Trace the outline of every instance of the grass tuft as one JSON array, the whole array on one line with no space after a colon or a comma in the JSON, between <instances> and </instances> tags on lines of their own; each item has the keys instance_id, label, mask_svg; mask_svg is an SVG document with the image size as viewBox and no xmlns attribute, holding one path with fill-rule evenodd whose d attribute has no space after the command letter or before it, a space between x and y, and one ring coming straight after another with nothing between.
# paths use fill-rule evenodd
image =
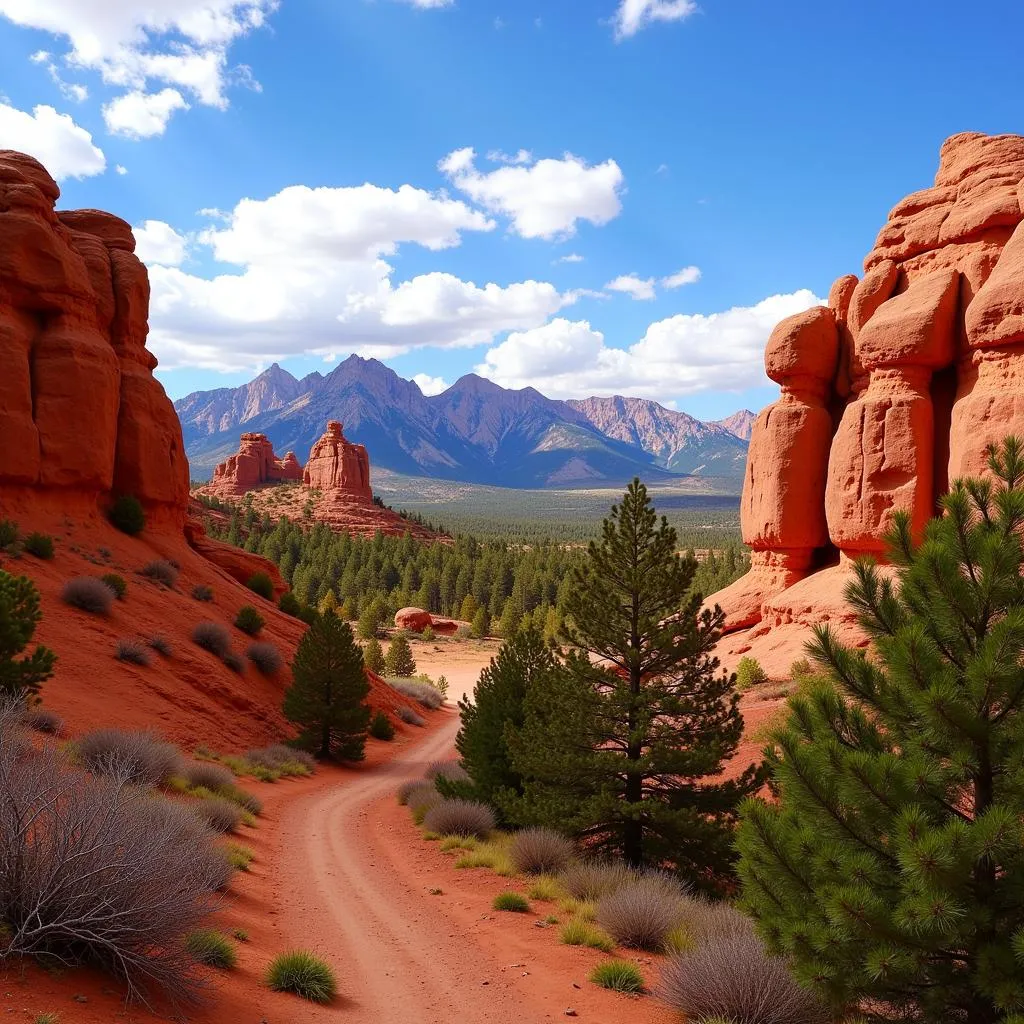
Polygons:
<instances>
[{"instance_id":1,"label":"grass tuft","mask_svg":"<svg viewBox=\"0 0 1024 1024\"><path fill-rule=\"evenodd\" d=\"M491 905L494 910L519 913L527 913L530 909L528 900L520 893L512 891L506 891L496 895Z\"/></svg>"},{"instance_id":2,"label":"grass tuft","mask_svg":"<svg viewBox=\"0 0 1024 1024\"><path fill-rule=\"evenodd\" d=\"M208 966L226 970L234 968L237 962L237 956L233 945L228 937L214 930L201 929L190 932L185 938L185 947L192 957L198 962Z\"/></svg>"},{"instance_id":3,"label":"grass tuft","mask_svg":"<svg viewBox=\"0 0 1024 1024\"><path fill-rule=\"evenodd\" d=\"M557 878L549 875L538 875L532 882L528 892L529 898L544 902L552 902L565 897L565 892Z\"/></svg>"},{"instance_id":4,"label":"grass tuft","mask_svg":"<svg viewBox=\"0 0 1024 1024\"><path fill-rule=\"evenodd\" d=\"M605 952L612 952L615 948L614 940L598 927L580 918L575 918L564 925L560 934L560 939L563 944L588 947Z\"/></svg>"},{"instance_id":5,"label":"grass tuft","mask_svg":"<svg viewBox=\"0 0 1024 1024\"><path fill-rule=\"evenodd\" d=\"M309 952L298 950L279 955L269 967L266 980L269 987L274 991L289 992L316 1003L325 1004L333 1000L337 991L336 981L332 970L326 963Z\"/></svg>"},{"instance_id":6,"label":"grass tuft","mask_svg":"<svg viewBox=\"0 0 1024 1024\"><path fill-rule=\"evenodd\" d=\"M626 961L618 960L613 960L597 965L590 976L590 980L601 987L623 993L639 993L644 991L645 985L643 976L635 965Z\"/></svg>"}]
</instances>

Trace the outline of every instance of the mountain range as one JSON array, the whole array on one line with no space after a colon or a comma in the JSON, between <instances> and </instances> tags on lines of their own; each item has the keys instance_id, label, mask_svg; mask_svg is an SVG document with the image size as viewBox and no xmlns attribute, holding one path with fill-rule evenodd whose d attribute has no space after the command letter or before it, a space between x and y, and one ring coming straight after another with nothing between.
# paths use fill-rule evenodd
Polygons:
<instances>
[{"instance_id":1,"label":"mountain range","mask_svg":"<svg viewBox=\"0 0 1024 1024\"><path fill-rule=\"evenodd\" d=\"M517 487L569 487L619 485L638 474L648 482L668 483L681 478L698 478L708 486L739 493L754 414L745 409L720 422L704 422L649 400L617 396L565 401L550 400L533 388L511 391L473 373L462 377L441 394L426 397L415 382L405 379L379 361L352 355L326 375L316 372L299 379L275 364L246 385L193 393L175 402L194 479L208 479L215 465L237 450L241 432L267 433L279 454L292 449L303 463L329 419L342 420L348 439L367 446L373 467L416 476Z\"/></svg>"}]
</instances>

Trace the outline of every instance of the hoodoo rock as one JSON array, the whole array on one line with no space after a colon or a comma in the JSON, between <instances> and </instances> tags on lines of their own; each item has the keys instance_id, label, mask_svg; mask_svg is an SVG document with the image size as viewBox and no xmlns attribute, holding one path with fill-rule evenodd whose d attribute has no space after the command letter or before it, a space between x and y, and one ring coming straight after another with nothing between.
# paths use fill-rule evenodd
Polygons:
<instances>
[{"instance_id":1,"label":"hoodoo rock","mask_svg":"<svg viewBox=\"0 0 1024 1024\"><path fill-rule=\"evenodd\" d=\"M371 501L373 497L370 482L369 458L365 447L351 443L344 437L342 425L339 421L329 421L324 435L313 445L303 476L303 481L307 487L319 490L337 492L349 499Z\"/></svg>"},{"instance_id":2,"label":"hoodoo rock","mask_svg":"<svg viewBox=\"0 0 1024 1024\"><path fill-rule=\"evenodd\" d=\"M147 349L149 287L147 270L134 254L135 242L128 223L100 211L55 212L59 188L41 164L26 155L4 150L0 152L0 434L3 448L0 482L6 505L47 504L72 512L97 513L115 494L133 494L143 503L151 520L181 531L188 497L188 466L174 409L152 372L157 362Z\"/></svg>"},{"instance_id":3,"label":"hoodoo rock","mask_svg":"<svg viewBox=\"0 0 1024 1024\"><path fill-rule=\"evenodd\" d=\"M209 494L221 498L240 497L259 486L284 482L300 482L303 477L303 470L294 453L290 451L281 460L276 457L272 444L264 433L242 433L239 451L217 466L209 488Z\"/></svg>"},{"instance_id":4,"label":"hoodoo rock","mask_svg":"<svg viewBox=\"0 0 1024 1024\"><path fill-rule=\"evenodd\" d=\"M767 374L781 385L780 400L760 414L753 430L741 506L742 538L753 550L751 571L739 581L708 599L725 609L728 632L719 649L727 665L743 654L755 655L770 673L783 674L800 651L812 622L831 621L852 636L856 631L854 616L843 604L843 589L855 556L884 556L884 533L895 511L905 511L919 532L954 478L985 472L985 448L1009 434L1024 436L1024 137L963 133L944 143L934 186L911 194L893 208L864 264L864 277L843 276L831 288L829 303L780 323L769 340L765 357Z\"/></svg>"}]
</instances>

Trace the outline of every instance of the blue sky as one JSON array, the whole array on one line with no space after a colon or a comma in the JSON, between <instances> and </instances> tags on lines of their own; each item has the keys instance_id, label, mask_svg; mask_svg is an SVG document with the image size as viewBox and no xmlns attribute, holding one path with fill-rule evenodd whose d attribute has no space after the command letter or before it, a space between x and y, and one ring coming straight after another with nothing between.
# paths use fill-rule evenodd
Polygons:
<instances>
[{"instance_id":1,"label":"blue sky","mask_svg":"<svg viewBox=\"0 0 1024 1024\"><path fill-rule=\"evenodd\" d=\"M556 398L620 392L650 397L708 419L772 400L759 355L773 322L825 296L834 277L857 270L891 204L933 180L940 141L959 130L1023 131L1024 63L1011 59L1004 43L1024 33L1024 6L1007 0L965 7L946 0L844 4L731 0L358 0L154 0L140 16L136 0L0 0L0 145L37 154L61 180L64 207L93 206L115 212L136 226L153 285L151 344L170 394L242 383L275 359L299 375L356 352L376 356L430 390L475 369L510 387L533 385Z\"/></svg>"}]
</instances>

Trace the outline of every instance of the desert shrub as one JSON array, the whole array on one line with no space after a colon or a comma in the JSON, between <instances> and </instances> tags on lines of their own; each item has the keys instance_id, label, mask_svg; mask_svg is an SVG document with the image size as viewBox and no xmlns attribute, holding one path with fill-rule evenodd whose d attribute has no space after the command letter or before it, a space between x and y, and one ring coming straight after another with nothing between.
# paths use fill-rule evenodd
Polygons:
<instances>
[{"instance_id":1,"label":"desert shrub","mask_svg":"<svg viewBox=\"0 0 1024 1024\"><path fill-rule=\"evenodd\" d=\"M0 550L4 550L13 547L18 543L20 536L20 531L18 523L9 519L0 519Z\"/></svg>"},{"instance_id":2,"label":"desert shrub","mask_svg":"<svg viewBox=\"0 0 1024 1024\"><path fill-rule=\"evenodd\" d=\"M232 671L240 675L244 674L245 668L245 660L242 655L233 650L229 650L222 658L224 664Z\"/></svg>"},{"instance_id":3,"label":"desert shrub","mask_svg":"<svg viewBox=\"0 0 1024 1024\"><path fill-rule=\"evenodd\" d=\"M278 743L259 749L250 750L245 757L253 764L276 771L283 775L305 775L312 774L316 767L316 759L306 751Z\"/></svg>"},{"instance_id":4,"label":"desert shrub","mask_svg":"<svg viewBox=\"0 0 1024 1024\"><path fill-rule=\"evenodd\" d=\"M579 900L598 900L611 894L628 882L635 878L635 874L621 862L609 862L590 860L571 864L559 875L559 879L569 894Z\"/></svg>"},{"instance_id":5,"label":"desert shrub","mask_svg":"<svg viewBox=\"0 0 1024 1024\"><path fill-rule=\"evenodd\" d=\"M396 796L399 804L404 806L408 804L414 795L421 792L439 796L435 787L432 783L418 779L407 781L400 786L396 792Z\"/></svg>"},{"instance_id":6,"label":"desert shrub","mask_svg":"<svg viewBox=\"0 0 1024 1024\"><path fill-rule=\"evenodd\" d=\"M683 893L678 884L668 876L653 874L638 876L599 900L597 911L597 922L622 946L656 952L664 948L667 935L680 924Z\"/></svg>"},{"instance_id":7,"label":"desert shrub","mask_svg":"<svg viewBox=\"0 0 1024 1024\"><path fill-rule=\"evenodd\" d=\"M416 665L408 639L400 633L394 636L389 646L385 661L385 667L388 675L401 678L407 678L416 674Z\"/></svg>"},{"instance_id":8,"label":"desert shrub","mask_svg":"<svg viewBox=\"0 0 1024 1024\"><path fill-rule=\"evenodd\" d=\"M744 691L768 681L768 675L757 660L748 656L743 656L736 667L736 690Z\"/></svg>"},{"instance_id":9,"label":"desert shrub","mask_svg":"<svg viewBox=\"0 0 1024 1024\"><path fill-rule=\"evenodd\" d=\"M273 991L289 992L316 1003L325 1004L331 1002L336 995L337 987L333 972L327 964L312 954L304 951L293 951L279 955L268 968L266 982Z\"/></svg>"},{"instance_id":10,"label":"desert shrub","mask_svg":"<svg viewBox=\"0 0 1024 1024\"><path fill-rule=\"evenodd\" d=\"M62 590L62 600L73 607L93 614L108 615L116 596L113 590L100 579L93 577L77 577L66 582Z\"/></svg>"},{"instance_id":11,"label":"desert shrub","mask_svg":"<svg viewBox=\"0 0 1024 1024\"><path fill-rule=\"evenodd\" d=\"M702 1021L718 1015L739 1024L826 1024L831 1018L817 998L793 979L783 959L769 956L760 942L753 934L745 936L728 936L697 944L691 950L674 954L663 965L658 992L659 997L689 1020Z\"/></svg>"},{"instance_id":12,"label":"desert shrub","mask_svg":"<svg viewBox=\"0 0 1024 1024\"><path fill-rule=\"evenodd\" d=\"M455 639L464 640L472 638L473 634L472 627L464 624L457 627L454 635Z\"/></svg>"},{"instance_id":13,"label":"desert shrub","mask_svg":"<svg viewBox=\"0 0 1024 1024\"><path fill-rule=\"evenodd\" d=\"M534 877L526 894L532 899L545 902L552 902L564 896L564 889L556 878L544 874Z\"/></svg>"},{"instance_id":14,"label":"desert shrub","mask_svg":"<svg viewBox=\"0 0 1024 1024\"><path fill-rule=\"evenodd\" d=\"M796 680L810 675L814 672L810 662L807 658L801 658L793 661L790 666L789 675L792 680Z\"/></svg>"},{"instance_id":15,"label":"desert shrub","mask_svg":"<svg viewBox=\"0 0 1024 1024\"><path fill-rule=\"evenodd\" d=\"M219 623L207 621L196 625L192 632L192 639L198 646L222 659L231 650L231 637L226 627Z\"/></svg>"},{"instance_id":16,"label":"desert shrub","mask_svg":"<svg viewBox=\"0 0 1024 1024\"><path fill-rule=\"evenodd\" d=\"M446 761L438 761L430 763L424 773L424 778L431 781L442 778L455 782L466 782L470 781L469 775L458 761L450 760Z\"/></svg>"},{"instance_id":17,"label":"desert shrub","mask_svg":"<svg viewBox=\"0 0 1024 1024\"><path fill-rule=\"evenodd\" d=\"M213 589L209 585L203 584L196 584L192 589L191 594L192 598L198 601L205 602L211 602L214 596Z\"/></svg>"},{"instance_id":18,"label":"desert shrub","mask_svg":"<svg viewBox=\"0 0 1024 1024\"><path fill-rule=\"evenodd\" d=\"M563 944L593 948L605 952L610 952L614 950L615 944L611 937L591 923L579 918L575 918L564 925L560 933L560 940Z\"/></svg>"},{"instance_id":19,"label":"desert shrub","mask_svg":"<svg viewBox=\"0 0 1024 1024\"><path fill-rule=\"evenodd\" d=\"M601 987L622 993L638 993L644 990L644 977L634 964L620 960L611 960L598 965L591 973L590 980Z\"/></svg>"},{"instance_id":20,"label":"desert shrub","mask_svg":"<svg viewBox=\"0 0 1024 1024\"><path fill-rule=\"evenodd\" d=\"M101 581L109 587L114 593L117 600L124 600L127 593L128 587L127 581L121 575L114 573L107 573L100 577Z\"/></svg>"},{"instance_id":21,"label":"desert shrub","mask_svg":"<svg viewBox=\"0 0 1024 1024\"><path fill-rule=\"evenodd\" d=\"M442 673L433 684L435 689L440 693L443 700L446 700L449 687L449 682L446 677Z\"/></svg>"},{"instance_id":22,"label":"desert shrub","mask_svg":"<svg viewBox=\"0 0 1024 1024\"><path fill-rule=\"evenodd\" d=\"M250 645L246 653L249 659L261 674L268 676L274 676L280 671L284 664L284 659L275 645L269 642L258 642Z\"/></svg>"},{"instance_id":23,"label":"desert shrub","mask_svg":"<svg viewBox=\"0 0 1024 1024\"><path fill-rule=\"evenodd\" d=\"M169 659L172 655L172 646L170 640L165 636L161 634L153 635L149 640L149 646L159 654Z\"/></svg>"},{"instance_id":24,"label":"desert shrub","mask_svg":"<svg viewBox=\"0 0 1024 1024\"><path fill-rule=\"evenodd\" d=\"M575 856L575 849L571 841L551 829L538 827L526 829L515 834L510 847L510 856L518 871L529 874L543 874L556 872L565 868Z\"/></svg>"},{"instance_id":25,"label":"desert shrub","mask_svg":"<svg viewBox=\"0 0 1024 1024\"><path fill-rule=\"evenodd\" d=\"M407 724L420 727L425 726L426 720L414 710L405 706L399 706L396 710L397 717Z\"/></svg>"},{"instance_id":26,"label":"desert shrub","mask_svg":"<svg viewBox=\"0 0 1024 1024\"><path fill-rule=\"evenodd\" d=\"M27 707L23 714L23 722L25 726L37 732L52 735L59 735L63 730L63 720L56 712L38 707Z\"/></svg>"},{"instance_id":27,"label":"desert shrub","mask_svg":"<svg viewBox=\"0 0 1024 1024\"><path fill-rule=\"evenodd\" d=\"M226 787L234 785L234 774L227 768L214 762L202 761L193 761L185 765L181 773L192 787L202 787L216 793Z\"/></svg>"},{"instance_id":28,"label":"desert shrub","mask_svg":"<svg viewBox=\"0 0 1024 1024\"><path fill-rule=\"evenodd\" d=\"M115 728L102 728L88 733L75 742L75 751L80 764L93 774L110 776L121 781L141 786L158 786L182 771L181 757L176 747L150 732L131 731Z\"/></svg>"},{"instance_id":29,"label":"desert shrub","mask_svg":"<svg viewBox=\"0 0 1024 1024\"><path fill-rule=\"evenodd\" d=\"M49 535L38 532L32 532L25 538L23 546L25 552L43 560L51 560L54 555L54 539Z\"/></svg>"},{"instance_id":30,"label":"desert shrub","mask_svg":"<svg viewBox=\"0 0 1024 1024\"><path fill-rule=\"evenodd\" d=\"M236 952L229 938L221 933L211 929L198 929L187 934L185 938L185 948L196 961L206 966L227 970L235 967L237 962Z\"/></svg>"},{"instance_id":31,"label":"desert shrub","mask_svg":"<svg viewBox=\"0 0 1024 1024\"><path fill-rule=\"evenodd\" d=\"M441 707L444 702L444 698L437 689L428 683L409 679L393 678L389 676L386 681L397 691L407 697L416 701L426 708L433 710Z\"/></svg>"},{"instance_id":32,"label":"desert shrub","mask_svg":"<svg viewBox=\"0 0 1024 1024\"><path fill-rule=\"evenodd\" d=\"M528 912L530 908L528 900L520 893L513 891L506 891L495 896L492 902L493 909L500 911L523 913Z\"/></svg>"},{"instance_id":33,"label":"desert shrub","mask_svg":"<svg viewBox=\"0 0 1024 1024\"><path fill-rule=\"evenodd\" d=\"M483 840L496 826L494 812L489 806L475 801L454 799L444 800L427 810L423 820L424 828L442 835L474 836Z\"/></svg>"},{"instance_id":34,"label":"desert shrub","mask_svg":"<svg viewBox=\"0 0 1024 1024\"><path fill-rule=\"evenodd\" d=\"M245 605L240 608L234 623L236 627L249 635L256 635L263 627L265 620L255 607L251 605Z\"/></svg>"},{"instance_id":35,"label":"desert shrub","mask_svg":"<svg viewBox=\"0 0 1024 1024\"><path fill-rule=\"evenodd\" d=\"M248 580L246 585L251 591L269 601L273 601L274 589L273 581L268 573L261 571L252 575Z\"/></svg>"},{"instance_id":36,"label":"desert shrub","mask_svg":"<svg viewBox=\"0 0 1024 1024\"><path fill-rule=\"evenodd\" d=\"M486 868L503 877L513 877L515 873L515 868L508 856L506 843L500 838L484 842L479 842L462 856L458 858L454 865L457 869L465 869Z\"/></svg>"},{"instance_id":37,"label":"desert shrub","mask_svg":"<svg viewBox=\"0 0 1024 1024\"><path fill-rule=\"evenodd\" d=\"M284 613L292 617L298 617L301 609L300 603L291 591L287 591L281 595L278 604L279 609Z\"/></svg>"},{"instance_id":38,"label":"desert shrub","mask_svg":"<svg viewBox=\"0 0 1024 1024\"><path fill-rule=\"evenodd\" d=\"M415 822L419 824L423 822L427 813L442 802L443 798L433 787L425 786L415 790L408 795L407 804Z\"/></svg>"},{"instance_id":39,"label":"desert shrub","mask_svg":"<svg viewBox=\"0 0 1024 1024\"><path fill-rule=\"evenodd\" d=\"M27 577L12 575L0 569L0 699L18 701L31 700L37 695L42 684L51 676L57 656L51 651L38 643L31 653L19 658L31 642L41 617L38 590Z\"/></svg>"},{"instance_id":40,"label":"desert shrub","mask_svg":"<svg viewBox=\"0 0 1024 1024\"><path fill-rule=\"evenodd\" d=\"M258 815L262 813L263 807L262 801L254 794L248 792L233 784L229 784L216 791L220 795L236 804L250 815Z\"/></svg>"},{"instance_id":41,"label":"desert shrub","mask_svg":"<svg viewBox=\"0 0 1024 1024\"><path fill-rule=\"evenodd\" d=\"M197 801L192 807L197 816L213 830L220 833L234 832L243 820L244 812L235 802L223 797L213 796Z\"/></svg>"},{"instance_id":42,"label":"desert shrub","mask_svg":"<svg viewBox=\"0 0 1024 1024\"><path fill-rule=\"evenodd\" d=\"M122 638L117 641L115 655L118 660L146 667L150 665L151 659L147 646L142 641L132 638Z\"/></svg>"},{"instance_id":43,"label":"desert shrub","mask_svg":"<svg viewBox=\"0 0 1024 1024\"><path fill-rule=\"evenodd\" d=\"M139 571L142 576L169 588L173 588L178 578L179 570L173 562L165 559L158 559L147 564Z\"/></svg>"},{"instance_id":44,"label":"desert shrub","mask_svg":"<svg viewBox=\"0 0 1024 1024\"><path fill-rule=\"evenodd\" d=\"M422 630L421 639L426 642L432 642L437 638L434 630L431 626L427 626Z\"/></svg>"},{"instance_id":45,"label":"desert shrub","mask_svg":"<svg viewBox=\"0 0 1024 1024\"><path fill-rule=\"evenodd\" d=\"M0 730L0 918L5 922L5 953L51 957L63 965L90 965L111 971L126 983L130 996L143 997L154 990L179 1001L189 1001L196 993L197 979L183 939L213 907L212 895L222 880L226 860L194 817L166 801L129 786L122 779L93 777L73 769L51 745L27 754L10 742L10 724Z\"/></svg>"},{"instance_id":46,"label":"desert shrub","mask_svg":"<svg viewBox=\"0 0 1024 1024\"><path fill-rule=\"evenodd\" d=\"M711 939L717 940L732 937L743 938L754 935L754 925L752 920L729 903L723 902L714 902L704 899L688 899L683 902L681 924L694 944L699 944Z\"/></svg>"},{"instance_id":47,"label":"desert shrub","mask_svg":"<svg viewBox=\"0 0 1024 1024\"><path fill-rule=\"evenodd\" d=\"M109 520L118 530L132 536L139 534L145 527L146 518L144 509L140 501L132 495L121 495L115 499L108 513Z\"/></svg>"},{"instance_id":48,"label":"desert shrub","mask_svg":"<svg viewBox=\"0 0 1024 1024\"><path fill-rule=\"evenodd\" d=\"M395 728L386 714L381 710L377 710L371 719L368 730L370 736L376 739L387 741L393 740L395 733Z\"/></svg>"},{"instance_id":49,"label":"desert shrub","mask_svg":"<svg viewBox=\"0 0 1024 1024\"><path fill-rule=\"evenodd\" d=\"M233 869L240 871L248 872L250 865L254 859L255 855L252 849L237 843L229 843L224 848L225 853Z\"/></svg>"}]
</instances>

